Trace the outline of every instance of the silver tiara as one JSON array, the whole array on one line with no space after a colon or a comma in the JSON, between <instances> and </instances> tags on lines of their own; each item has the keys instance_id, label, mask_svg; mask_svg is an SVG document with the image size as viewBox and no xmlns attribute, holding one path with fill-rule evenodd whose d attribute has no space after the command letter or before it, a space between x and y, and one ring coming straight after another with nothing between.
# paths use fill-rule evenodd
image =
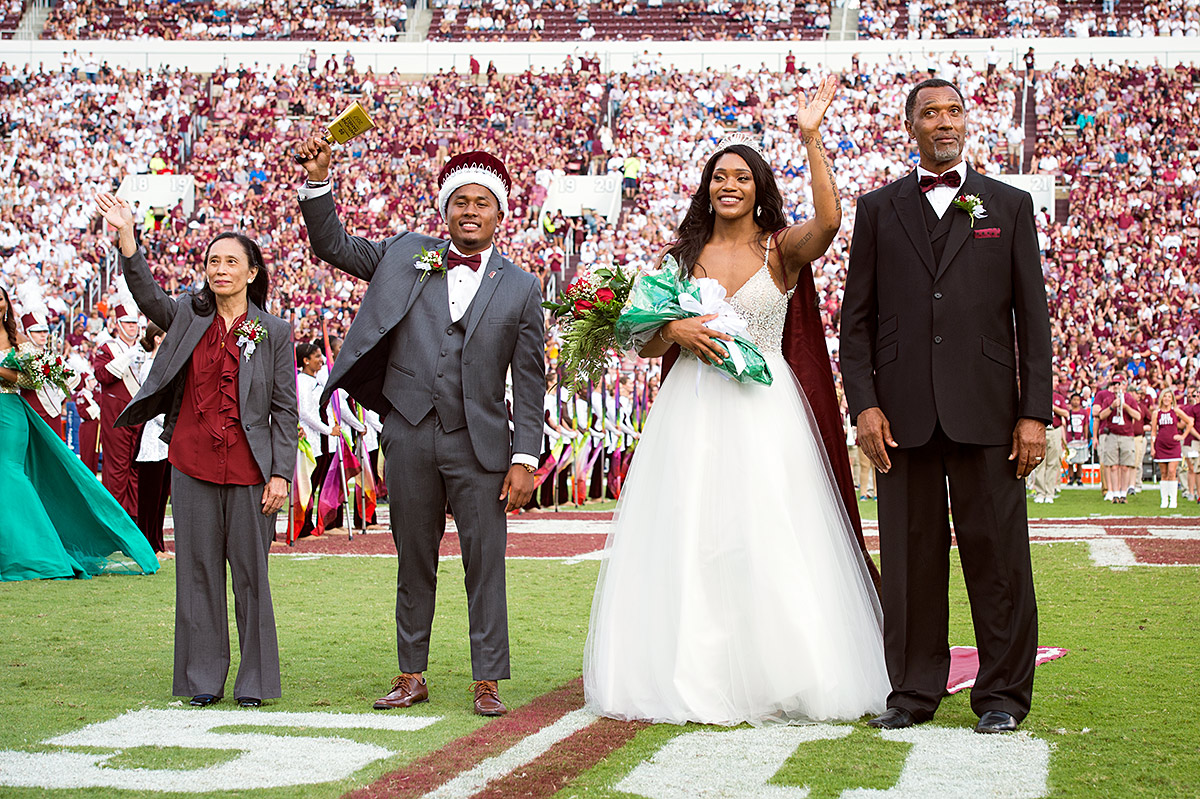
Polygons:
<instances>
[{"instance_id":1,"label":"silver tiara","mask_svg":"<svg viewBox=\"0 0 1200 799\"><path fill-rule=\"evenodd\" d=\"M734 145L744 145L754 150L765 161L767 160L766 155L761 146L759 138L752 134L743 132L735 132L726 136L719 141L713 153L714 156Z\"/></svg>"}]
</instances>

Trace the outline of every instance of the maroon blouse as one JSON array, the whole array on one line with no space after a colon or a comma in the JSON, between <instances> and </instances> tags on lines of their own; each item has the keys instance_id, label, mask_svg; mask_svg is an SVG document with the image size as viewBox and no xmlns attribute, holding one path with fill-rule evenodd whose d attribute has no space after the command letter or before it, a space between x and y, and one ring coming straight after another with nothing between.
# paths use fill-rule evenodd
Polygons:
<instances>
[{"instance_id":1,"label":"maroon blouse","mask_svg":"<svg viewBox=\"0 0 1200 799\"><path fill-rule=\"evenodd\" d=\"M193 478L220 485L257 485L265 482L241 425L239 415L239 350L234 332L246 317L243 313L227 331L223 318L214 313L211 325L193 352L187 372L179 416L170 445L168 459L173 466Z\"/></svg>"}]
</instances>

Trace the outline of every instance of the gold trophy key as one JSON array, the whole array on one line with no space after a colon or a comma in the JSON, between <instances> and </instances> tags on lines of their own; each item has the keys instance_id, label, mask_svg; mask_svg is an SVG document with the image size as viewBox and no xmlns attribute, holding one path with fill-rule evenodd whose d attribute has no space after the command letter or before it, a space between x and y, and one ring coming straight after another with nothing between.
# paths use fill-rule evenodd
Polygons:
<instances>
[{"instance_id":1,"label":"gold trophy key","mask_svg":"<svg viewBox=\"0 0 1200 799\"><path fill-rule=\"evenodd\" d=\"M330 144L344 144L359 135L375 127L374 123L366 111L356 100L330 124L322 138ZM294 160L302 165L306 159L298 155L294 155Z\"/></svg>"}]
</instances>

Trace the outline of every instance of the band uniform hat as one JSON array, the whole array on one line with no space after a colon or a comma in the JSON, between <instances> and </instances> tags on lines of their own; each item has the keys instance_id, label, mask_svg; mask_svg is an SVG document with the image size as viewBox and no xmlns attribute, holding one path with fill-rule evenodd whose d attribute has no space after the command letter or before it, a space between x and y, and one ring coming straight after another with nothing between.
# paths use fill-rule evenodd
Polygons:
<instances>
[{"instance_id":1,"label":"band uniform hat","mask_svg":"<svg viewBox=\"0 0 1200 799\"><path fill-rule=\"evenodd\" d=\"M137 309L127 304L120 304L115 307L116 322L140 322L140 318Z\"/></svg>"},{"instance_id":2,"label":"band uniform hat","mask_svg":"<svg viewBox=\"0 0 1200 799\"><path fill-rule=\"evenodd\" d=\"M508 196L512 187L512 181L504 165L498 158L482 151L474 151L454 156L448 161L438 176L439 189L437 199L437 207L443 219L447 218L448 203L451 196L458 188L470 184L482 185L494 194L502 211L508 211Z\"/></svg>"},{"instance_id":3,"label":"band uniform hat","mask_svg":"<svg viewBox=\"0 0 1200 799\"><path fill-rule=\"evenodd\" d=\"M49 327L45 318L41 313L24 313L21 318L22 325L27 332L49 332Z\"/></svg>"}]
</instances>

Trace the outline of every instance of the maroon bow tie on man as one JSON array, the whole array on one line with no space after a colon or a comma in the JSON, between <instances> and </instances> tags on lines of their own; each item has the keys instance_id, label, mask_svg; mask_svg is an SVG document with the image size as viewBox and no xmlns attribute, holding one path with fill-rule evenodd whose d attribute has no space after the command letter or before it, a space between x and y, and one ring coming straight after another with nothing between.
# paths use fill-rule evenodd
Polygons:
<instances>
[{"instance_id":1,"label":"maroon bow tie on man","mask_svg":"<svg viewBox=\"0 0 1200 799\"><path fill-rule=\"evenodd\" d=\"M919 187L923 194L940 185L945 185L953 188L957 188L961 185L962 179L958 172L951 170L937 176L928 175L922 176L919 180Z\"/></svg>"},{"instance_id":2,"label":"maroon bow tie on man","mask_svg":"<svg viewBox=\"0 0 1200 799\"><path fill-rule=\"evenodd\" d=\"M474 271L478 271L481 266L481 254L477 253L472 255L463 255L452 250L448 252L447 265L447 269L452 269L458 266L467 266Z\"/></svg>"}]
</instances>

